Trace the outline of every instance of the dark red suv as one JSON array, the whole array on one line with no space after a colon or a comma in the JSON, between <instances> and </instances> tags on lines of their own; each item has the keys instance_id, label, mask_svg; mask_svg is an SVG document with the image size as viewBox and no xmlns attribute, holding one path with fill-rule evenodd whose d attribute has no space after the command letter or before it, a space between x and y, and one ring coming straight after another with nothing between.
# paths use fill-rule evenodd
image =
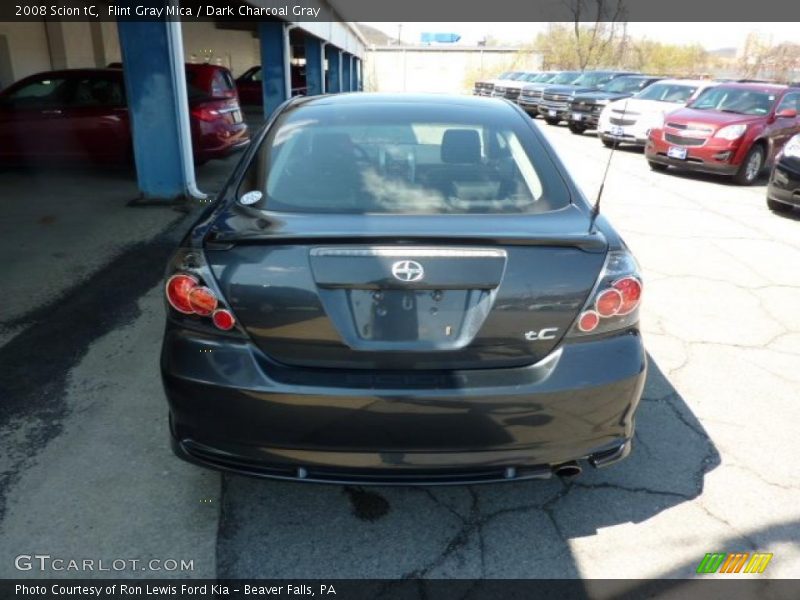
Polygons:
<instances>
[{"instance_id":1,"label":"dark red suv","mask_svg":"<svg viewBox=\"0 0 800 600\"><path fill-rule=\"evenodd\" d=\"M768 84L743 83L739 84L725 84L709 88L686 107L666 115L663 125L651 129L645 151L650 167L655 170L665 170L670 166L681 169L728 175L741 185L752 184L766 166L772 163L780 150L792 136L800 131L800 89Z\"/></svg>"},{"instance_id":2,"label":"dark red suv","mask_svg":"<svg viewBox=\"0 0 800 600\"><path fill-rule=\"evenodd\" d=\"M15 164L31 162L69 162L132 163L132 137L122 70L117 68L51 71L30 76L12 85L0 93L0 161ZM249 143L249 133L241 112L235 87L227 69L208 65L187 65L190 118L195 162L201 163L212 158L221 158ZM227 80L214 78L227 72Z\"/></svg>"}]
</instances>

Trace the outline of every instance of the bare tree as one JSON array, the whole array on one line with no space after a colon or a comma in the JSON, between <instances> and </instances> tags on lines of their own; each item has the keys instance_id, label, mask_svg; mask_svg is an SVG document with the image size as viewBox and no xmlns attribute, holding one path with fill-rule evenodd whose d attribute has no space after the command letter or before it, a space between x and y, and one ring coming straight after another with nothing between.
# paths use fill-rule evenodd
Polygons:
<instances>
[{"instance_id":1,"label":"bare tree","mask_svg":"<svg viewBox=\"0 0 800 600\"><path fill-rule=\"evenodd\" d=\"M620 36L624 40L627 34L627 25L624 21L627 11L623 0L563 0L573 18L573 30L577 54L578 66L582 71L591 66L600 66L602 62L617 60L621 57L614 55L614 51L619 50L619 46L615 43Z\"/></svg>"},{"instance_id":2,"label":"bare tree","mask_svg":"<svg viewBox=\"0 0 800 600\"><path fill-rule=\"evenodd\" d=\"M790 81L796 79L800 72L800 45L794 43L786 42L773 45L770 39L766 39L756 34L752 33L747 36L742 54L741 72L745 78L771 77L778 81Z\"/></svg>"}]
</instances>

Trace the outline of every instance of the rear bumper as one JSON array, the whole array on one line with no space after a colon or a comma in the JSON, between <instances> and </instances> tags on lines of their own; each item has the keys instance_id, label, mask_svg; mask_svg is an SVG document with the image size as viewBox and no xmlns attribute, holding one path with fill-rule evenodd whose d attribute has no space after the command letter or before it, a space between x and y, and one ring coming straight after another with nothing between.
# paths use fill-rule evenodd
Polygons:
<instances>
[{"instance_id":1,"label":"rear bumper","mask_svg":"<svg viewBox=\"0 0 800 600\"><path fill-rule=\"evenodd\" d=\"M226 157L248 146L250 142L249 130L245 123L233 125L217 125L201 128L195 141L195 160L206 160Z\"/></svg>"},{"instance_id":2,"label":"rear bumper","mask_svg":"<svg viewBox=\"0 0 800 600\"><path fill-rule=\"evenodd\" d=\"M635 331L593 341L566 344L541 362L525 368L477 370L443 374L363 371L353 374L330 370L289 369L270 362L248 342L208 337L167 327L162 355L162 375L171 415L173 447L179 457L204 466L258 476L317 481L373 483L459 483L548 477L554 465L587 458L601 467L626 457L633 434L634 414L644 385L646 361L640 335Z\"/></svg>"}]
</instances>

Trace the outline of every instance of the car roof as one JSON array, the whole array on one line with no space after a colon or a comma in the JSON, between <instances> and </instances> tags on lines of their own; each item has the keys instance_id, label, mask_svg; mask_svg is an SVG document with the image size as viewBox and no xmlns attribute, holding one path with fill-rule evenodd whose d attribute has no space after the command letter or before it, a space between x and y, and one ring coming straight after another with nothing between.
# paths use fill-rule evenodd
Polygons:
<instances>
[{"instance_id":1,"label":"car roof","mask_svg":"<svg viewBox=\"0 0 800 600\"><path fill-rule=\"evenodd\" d=\"M122 72L119 68L81 68L77 69L65 69L48 71L44 71L27 76L24 79L34 78L43 76L58 77L62 77L83 76L95 74L111 74L117 76Z\"/></svg>"},{"instance_id":2,"label":"car roof","mask_svg":"<svg viewBox=\"0 0 800 600\"><path fill-rule=\"evenodd\" d=\"M789 89L789 86L778 84L747 83L746 83L719 83L717 87L722 87L731 89L735 89L770 92L777 93Z\"/></svg>"},{"instance_id":3,"label":"car roof","mask_svg":"<svg viewBox=\"0 0 800 600\"><path fill-rule=\"evenodd\" d=\"M185 67L190 70L230 70L226 67L221 65L215 65L208 63L186 63Z\"/></svg>"},{"instance_id":4,"label":"car roof","mask_svg":"<svg viewBox=\"0 0 800 600\"><path fill-rule=\"evenodd\" d=\"M358 92L313 96L299 97L293 101L292 106L348 106L359 105L368 106L398 104L441 107L446 106L461 106L486 110L505 111L514 109L510 103L499 101L495 98L491 98L471 95L407 93L369 92Z\"/></svg>"},{"instance_id":5,"label":"car roof","mask_svg":"<svg viewBox=\"0 0 800 600\"><path fill-rule=\"evenodd\" d=\"M667 79L663 79L657 82L659 84L679 84L692 86L715 86L720 85L720 83L712 80L704 79L692 79L672 78Z\"/></svg>"}]
</instances>

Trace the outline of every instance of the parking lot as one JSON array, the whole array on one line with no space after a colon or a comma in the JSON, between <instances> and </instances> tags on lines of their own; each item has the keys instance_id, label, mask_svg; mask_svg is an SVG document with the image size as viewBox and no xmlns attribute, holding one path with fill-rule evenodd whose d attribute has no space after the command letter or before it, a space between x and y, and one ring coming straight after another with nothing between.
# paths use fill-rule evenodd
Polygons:
<instances>
[{"instance_id":1,"label":"parking lot","mask_svg":"<svg viewBox=\"0 0 800 600\"><path fill-rule=\"evenodd\" d=\"M585 470L580 478L482 486L365 488L273 482L212 473L178 461L169 451L166 412L157 366L164 316L161 281L164 263L190 219L170 208L126 208L126 178L108 181L98 173L83 174L92 196L83 196L73 173L47 180L10 171L0 172L0 187L21 192L3 196L11 218L2 223L2 252L13 253L13 281L21 283L2 315L0 358L5 397L0 407L0 443L12 452L0 458L0 577L43 576L14 569L14 556L37 552L65 558L192 560L192 572L136 571L137 576L249 577L432 578L677 578L691 576L706 552L758 551L775 553L764 577L800 577L800 403L800 310L800 212L781 217L766 210L764 183L743 189L711 176L651 172L640 152L622 149L615 153L601 209L623 235L641 263L646 283L642 326L651 363L631 458L607 470ZM591 133L580 137L538 121L590 199L594 199L609 153ZM200 172L201 187L218 189L234 160L207 164ZM108 212L102 224L84 217L100 210ZM86 573L50 573L44 575L82 576Z\"/></svg>"}]
</instances>

